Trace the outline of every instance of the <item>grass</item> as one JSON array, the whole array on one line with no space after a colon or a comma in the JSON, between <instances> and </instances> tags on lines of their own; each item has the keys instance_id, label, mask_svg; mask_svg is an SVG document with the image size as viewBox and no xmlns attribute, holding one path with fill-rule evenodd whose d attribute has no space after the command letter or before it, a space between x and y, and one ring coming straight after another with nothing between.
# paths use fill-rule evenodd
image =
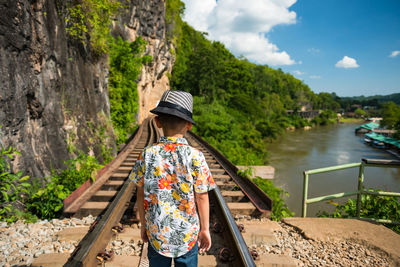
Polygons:
<instances>
[{"instance_id":1,"label":"grass","mask_svg":"<svg viewBox=\"0 0 400 267\"><path fill-rule=\"evenodd\" d=\"M341 118L340 121L342 123L363 123L364 121L364 119L360 118Z\"/></svg>"}]
</instances>

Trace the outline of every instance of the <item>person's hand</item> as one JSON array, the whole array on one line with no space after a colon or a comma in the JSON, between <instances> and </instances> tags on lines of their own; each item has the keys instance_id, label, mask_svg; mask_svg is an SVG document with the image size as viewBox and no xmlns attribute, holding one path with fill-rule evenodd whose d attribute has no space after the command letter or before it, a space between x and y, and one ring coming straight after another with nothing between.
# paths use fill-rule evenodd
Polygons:
<instances>
[{"instance_id":1,"label":"person's hand","mask_svg":"<svg viewBox=\"0 0 400 267\"><path fill-rule=\"evenodd\" d=\"M198 242L199 252L202 253L209 250L211 246L211 239L210 232L207 230L201 230L198 236Z\"/></svg>"},{"instance_id":2,"label":"person's hand","mask_svg":"<svg viewBox=\"0 0 400 267\"><path fill-rule=\"evenodd\" d=\"M141 227L141 238L143 242L148 242L148 237L146 232L146 228L143 224Z\"/></svg>"}]
</instances>

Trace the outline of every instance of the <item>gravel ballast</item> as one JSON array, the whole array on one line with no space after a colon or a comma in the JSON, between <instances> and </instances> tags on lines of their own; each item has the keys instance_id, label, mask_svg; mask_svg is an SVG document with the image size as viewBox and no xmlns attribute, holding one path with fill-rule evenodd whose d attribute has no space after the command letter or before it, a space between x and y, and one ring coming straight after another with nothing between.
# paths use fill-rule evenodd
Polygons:
<instances>
[{"instance_id":1,"label":"gravel ballast","mask_svg":"<svg viewBox=\"0 0 400 267\"><path fill-rule=\"evenodd\" d=\"M57 253L72 253L78 243L75 241L57 241L57 232L67 228L83 226L90 226L96 218L89 216L81 219L71 218L73 219L54 219L50 221L45 220L34 223L26 223L19 221L13 224L1 223L0 226L0 266L27 265L29 266L33 260L35 258L42 254Z\"/></svg>"},{"instance_id":2,"label":"gravel ballast","mask_svg":"<svg viewBox=\"0 0 400 267\"><path fill-rule=\"evenodd\" d=\"M398 263L388 256L385 252L356 240L334 241L316 241L306 238L293 227L279 221L280 229L272 231L277 240L277 244L271 245L266 244L252 245L250 249L256 249L260 255L267 254L287 255L297 260L299 266L397 266ZM5 223L0 223L0 266L30 265L35 258L42 254L55 253L72 253L79 241L59 241L56 233L66 228L88 226L96 219L91 216L80 219L56 219L49 221L39 221L36 223L29 223L19 222L9 225ZM113 249L116 255L132 255L139 256L141 252L142 242L124 241L117 238L108 245L108 249ZM239 221L258 220L241 217Z\"/></svg>"}]
</instances>

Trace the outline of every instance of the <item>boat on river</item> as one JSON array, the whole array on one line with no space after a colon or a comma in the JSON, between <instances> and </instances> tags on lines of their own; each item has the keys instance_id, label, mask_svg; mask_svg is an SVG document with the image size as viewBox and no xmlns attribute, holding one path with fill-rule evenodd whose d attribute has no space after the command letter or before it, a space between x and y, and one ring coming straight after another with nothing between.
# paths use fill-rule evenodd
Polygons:
<instances>
[{"instance_id":1,"label":"boat on river","mask_svg":"<svg viewBox=\"0 0 400 267\"><path fill-rule=\"evenodd\" d=\"M373 141L372 139L366 136L364 138L364 143L369 144L367 145L371 145Z\"/></svg>"},{"instance_id":2,"label":"boat on river","mask_svg":"<svg viewBox=\"0 0 400 267\"><path fill-rule=\"evenodd\" d=\"M396 152L397 150L397 153L400 149L400 140L393 138L384 136L380 134L377 134L374 132L370 133L366 133L364 138L364 142L367 144L372 144L374 147L384 149L390 149Z\"/></svg>"},{"instance_id":3,"label":"boat on river","mask_svg":"<svg viewBox=\"0 0 400 267\"><path fill-rule=\"evenodd\" d=\"M373 131L375 129L379 127L379 124L378 124L374 122L369 122L371 123L364 124L356 128L355 131L356 134L369 133Z\"/></svg>"},{"instance_id":4,"label":"boat on river","mask_svg":"<svg viewBox=\"0 0 400 267\"><path fill-rule=\"evenodd\" d=\"M386 146L384 142L375 140L375 141L372 142L372 143L374 147L383 149L387 147Z\"/></svg>"}]
</instances>

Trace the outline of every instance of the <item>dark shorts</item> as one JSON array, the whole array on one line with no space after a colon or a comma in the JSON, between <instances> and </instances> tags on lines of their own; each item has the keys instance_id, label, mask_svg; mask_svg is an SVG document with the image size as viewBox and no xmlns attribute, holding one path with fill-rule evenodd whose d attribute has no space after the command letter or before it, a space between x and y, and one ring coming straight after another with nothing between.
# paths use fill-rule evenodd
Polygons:
<instances>
[{"instance_id":1,"label":"dark shorts","mask_svg":"<svg viewBox=\"0 0 400 267\"><path fill-rule=\"evenodd\" d=\"M155 251L152 245L148 244L148 257L150 265L150 267L170 267L171 265L172 259L174 259L174 261L175 267L197 267L198 265L198 248L197 241L195 245L189 252L181 256L176 258L172 258L164 256Z\"/></svg>"}]
</instances>

